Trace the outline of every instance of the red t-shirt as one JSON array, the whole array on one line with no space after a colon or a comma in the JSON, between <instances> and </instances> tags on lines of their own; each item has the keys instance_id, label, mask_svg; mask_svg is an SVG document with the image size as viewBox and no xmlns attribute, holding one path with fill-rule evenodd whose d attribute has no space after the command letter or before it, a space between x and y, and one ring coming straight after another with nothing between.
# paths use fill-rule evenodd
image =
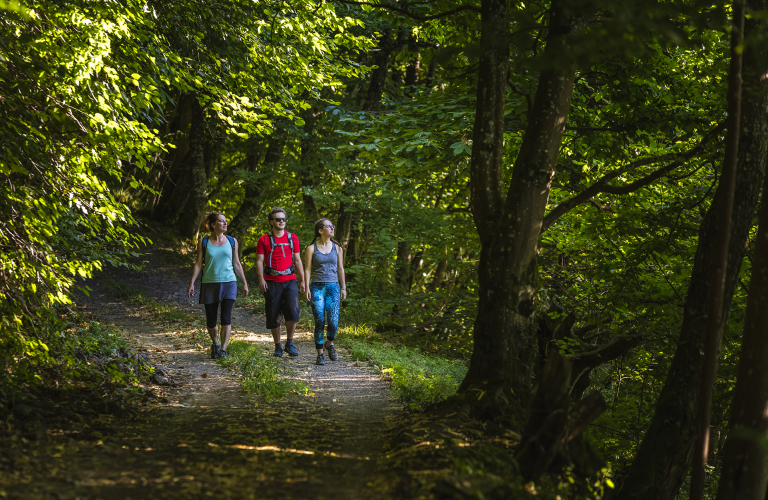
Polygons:
<instances>
[{"instance_id":1,"label":"red t-shirt","mask_svg":"<svg viewBox=\"0 0 768 500\"><path fill-rule=\"evenodd\" d=\"M272 254L271 267L278 271L282 271L288 269L293 263L293 256L291 252L290 246L278 246ZM269 259L271 248L269 234L262 235L257 243L256 254L264 254L264 268L270 265ZM282 283L297 279L296 274L272 276L264 273L264 280ZM280 237L275 237L276 244L284 243L288 244L287 231ZM294 246L293 251L299 254L299 241L296 235L292 234Z\"/></svg>"}]
</instances>

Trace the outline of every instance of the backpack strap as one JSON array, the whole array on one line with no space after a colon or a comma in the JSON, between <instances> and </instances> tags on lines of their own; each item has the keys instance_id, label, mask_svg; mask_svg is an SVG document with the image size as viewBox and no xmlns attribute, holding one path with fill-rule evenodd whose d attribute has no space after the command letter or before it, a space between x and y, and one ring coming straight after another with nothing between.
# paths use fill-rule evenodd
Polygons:
<instances>
[{"instance_id":1,"label":"backpack strap","mask_svg":"<svg viewBox=\"0 0 768 500\"><path fill-rule=\"evenodd\" d=\"M289 246L291 250L291 259L293 258L294 248L293 235L286 231L286 234L288 238L288 243L281 243L277 244L272 232L267 233L270 243L270 250L268 263L265 265L264 272L269 275L274 276L294 274L296 266L292 265L287 269L283 271L278 271L273 268L272 263L272 255L276 247L280 246L283 253L283 256L285 256L284 246Z\"/></svg>"},{"instance_id":2,"label":"backpack strap","mask_svg":"<svg viewBox=\"0 0 768 500\"><path fill-rule=\"evenodd\" d=\"M274 251L276 244L274 236L271 231L268 235L270 242L270 247L269 262L268 267L272 268L272 255Z\"/></svg>"},{"instance_id":3,"label":"backpack strap","mask_svg":"<svg viewBox=\"0 0 768 500\"><path fill-rule=\"evenodd\" d=\"M207 247L209 240L209 236L207 235L202 238L202 244L203 262L203 266L205 263Z\"/></svg>"},{"instance_id":4,"label":"backpack strap","mask_svg":"<svg viewBox=\"0 0 768 500\"><path fill-rule=\"evenodd\" d=\"M226 235L225 235L229 242L232 248L233 254L234 257L235 247L235 240L232 236Z\"/></svg>"}]
</instances>

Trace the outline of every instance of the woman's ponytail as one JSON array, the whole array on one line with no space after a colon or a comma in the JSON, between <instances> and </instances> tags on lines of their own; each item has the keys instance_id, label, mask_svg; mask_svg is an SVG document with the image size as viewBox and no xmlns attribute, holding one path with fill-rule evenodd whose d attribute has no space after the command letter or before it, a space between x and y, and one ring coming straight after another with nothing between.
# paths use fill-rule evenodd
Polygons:
<instances>
[{"instance_id":1,"label":"woman's ponytail","mask_svg":"<svg viewBox=\"0 0 768 500\"><path fill-rule=\"evenodd\" d=\"M205 226L208 231L211 232L218 219L219 216L227 217L223 213L219 212L211 212L206 215L205 220Z\"/></svg>"}]
</instances>

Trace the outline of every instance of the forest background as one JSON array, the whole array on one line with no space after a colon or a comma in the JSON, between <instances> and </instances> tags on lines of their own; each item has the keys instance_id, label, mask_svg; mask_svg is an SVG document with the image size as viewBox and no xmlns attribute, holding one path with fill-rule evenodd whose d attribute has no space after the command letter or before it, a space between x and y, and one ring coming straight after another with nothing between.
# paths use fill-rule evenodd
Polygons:
<instances>
[{"instance_id":1,"label":"forest background","mask_svg":"<svg viewBox=\"0 0 768 500\"><path fill-rule=\"evenodd\" d=\"M79 282L105 266L131 266L155 231L171 231L191 249L207 210L223 211L241 247L246 269L254 263L248 250L267 229L266 214L273 205L286 208L289 228L306 246L318 217L329 217L345 250L350 293L341 320L439 357L464 361L468 375L431 399L455 401L481 385L494 399L471 404L466 413L522 430L551 345L576 363L572 400L597 390L608 407L590 426L585 437L608 463L601 473L632 486L621 489L624 498L674 498L685 481L690 463L700 361L691 361L702 345L700 317L704 305L724 149L731 5L697 1L409 2L146 1L88 1L0 2L0 144L0 212L1 404L20 388L45 384L56 353L72 344L60 318ZM748 1L743 122L734 224L726 283L725 322L713 407L710 487L715 487L729 419L754 254L758 201L767 157L766 104L765 1ZM504 222L513 215L532 227L529 237ZM492 300L494 291L516 297L500 306ZM511 387L513 410L497 396ZM532 241L533 254L512 236ZM532 254L521 264L509 255Z\"/></svg>"}]
</instances>

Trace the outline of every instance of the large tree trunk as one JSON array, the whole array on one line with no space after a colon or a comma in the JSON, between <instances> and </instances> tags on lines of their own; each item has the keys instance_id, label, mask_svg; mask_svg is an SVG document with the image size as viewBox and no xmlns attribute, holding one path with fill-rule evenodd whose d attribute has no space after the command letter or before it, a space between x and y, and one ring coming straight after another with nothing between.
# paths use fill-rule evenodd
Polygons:
<instances>
[{"instance_id":1,"label":"large tree trunk","mask_svg":"<svg viewBox=\"0 0 768 500\"><path fill-rule=\"evenodd\" d=\"M528 123L506 198L503 192L502 168L504 159L503 133L505 94L509 54L509 22L506 2L502 0L483 0L481 45L484 50L480 63L471 170L472 211L482 245L479 268L479 311L474 327L474 348L468 372L459 390L468 398L464 409L480 417L489 417L509 411L519 428L525 423L531 402L533 373L537 360L537 347L534 316L537 281L536 251L547 199L570 106L575 76L575 64L560 69L547 69L541 73L534 102L532 118ZM551 3L546 53L552 61L567 51L570 36L582 23L568 11L571 7L569 0L555 0Z\"/></svg>"},{"instance_id":2,"label":"large tree trunk","mask_svg":"<svg viewBox=\"0 0 768 500\"><path fill-rule=\"evenodd\" d=\"M702 354L708 302L708 281L712 272L718 225L717 214L723 197L719 186L713 202L700 227L699 240L687 296L679 341L664 387L658 399L654 416L627 477L618 493L620 499L656 500L671 499L675 497L690 467L696 428L696 417L703 358ZM768 71L768 44L749 44L744 52L743 73L743 98L741 122L741 133L734 205L722 313L727 317L744 256L749 231L752 226L768 155L768 84L760 78ZM749 20L745 30L748 38L763 29L762 24ZM750 10L765 10L765 0L748 2Z\"/></svg>"},{"instance_id":3,"label":"large tree trunk","mask_svg":"<svg viewBox=\"0 0 768 500\"><path fill-rule=\"evenodd\" d=\"M752 269L736 386L734 390L730 421L731 429L724 449L724 461L719 484L717 500L763 500L766 496L766 487L768 480L768 455L764 446L760 441L768 438L768 417L765 410L768 399L768 313L768 206L764 197L768 190L768 177L764 177L763 200L760 210L754 262ZM749 160L765 168L768 158L768 80L763 75L768 74L768 45L761 41L759 46L750 46L744 53L742 114L749 109L752 115L763 115L763 120L750 127L743 127L741 140L750 142L752 153ZM746 36L768 33L768 22L751 17L745 21ZM746 7L753 12L768 10L768 0L750 0Z\"/></svg>"}]
</instances>

